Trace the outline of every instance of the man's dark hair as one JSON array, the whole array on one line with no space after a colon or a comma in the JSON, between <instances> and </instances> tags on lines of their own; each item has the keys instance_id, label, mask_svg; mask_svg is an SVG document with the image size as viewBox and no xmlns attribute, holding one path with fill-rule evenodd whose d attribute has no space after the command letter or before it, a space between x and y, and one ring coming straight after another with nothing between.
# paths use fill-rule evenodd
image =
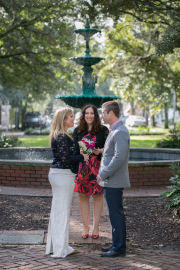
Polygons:
<instances>
[{"instance_id":1,"label":"man's dark hair","mask_svg":"<svg viewBox=\"0 0 180 270\"><path fill-rule=\"evenodd\" d=\"M110 101L103 103L101 107L105 109L103 110L106 110L109 115L110 110L111 111L113 111L114 115L118 118L119 118L120 110L118 103L115 101Z\"/></svg>"}]
</instances>

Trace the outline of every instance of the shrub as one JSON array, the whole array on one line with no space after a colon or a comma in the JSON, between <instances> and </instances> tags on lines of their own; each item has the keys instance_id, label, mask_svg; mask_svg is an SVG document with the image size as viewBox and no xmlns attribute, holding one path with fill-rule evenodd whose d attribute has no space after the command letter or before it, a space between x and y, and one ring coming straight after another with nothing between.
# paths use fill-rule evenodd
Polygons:
<instances>
[{"instance_id":1,"label":"shrub","mask_svg":"<svg viewBox=\"0 0 180 270\"><path fill-rule=\"evenodd\" d=\"M20 142L17 136L6 137L6 136L1 134L0 137L0 148L15 147L17 147L21 145L21 140Z\"/></svg>"},{"instance_id":2,"label":"shrub","mask_svg":"<svg viewBox=\"0 0 180 270\"><path fill-rule=\"evenodd\" d=\"M67 131L69 135L72 135L73 134L73 130L70 129Z\"/></svg>"},{"instance_id":3,"label":"shrub","mask_svg":"<svg viewBox=\"0 0 180 270\"><path fill-rule=\"evenodd\" d=\"M42 129L38 129L38 130L31 128L27 129L26 129L24 133L24 134L29 135L49 135L50 133L50 128Z\"/></svg>"},{"instance_id":4,"label":"shrub","mask_svg":"<svg viewBox=\"0 0 180 270\"><path fill-rule=\"evenodd\" d=\"M24 133L26 135L49 135L50 133L50 126L49 128L41 129L36 129L30 128L25 130ZM71 136L73 132L73 130L69 129L68 129L68 132Z\"/></svg>"},{"instance_id":5,"label":"shrub","mask_svg":"<svg viewBox=\"0 0 180 270\"><path fill-rule=\"evenodd\" d=\"M165 206L166 210L167 209L173 208L173 212L172 212L174 216L178 214L180 214L180 165L179 163L177 164L173 164L170 166L172 169L172 173L173 171L174 176L170 178L170 181L174 184L171 186L167 186L169 187L167 188L171 190L165 192L160 195L160 198L168 198L170 199L168 203Z\"/></svg>"},{"instance_id":6,"label":"shrub","mask_svg":"<svg viewBox=\"0 0 180 270\"><path fill-rule=\"evenodd\" d=\"M152 130L150 126L144 127L140 126L139 125L137 129L130 129L129 131L130 135L159 135L164 134L164 131L156 131Z\"/></svg>"},{"instance_id":7,"label":"shrub","mask_svg":"<svg viewBox=\"0 0 180 270\"><path fill-rule=\"evenodd\" d=\"M50 133L50 128L46 128L41 130L42 129L38 129L28 128L30 129L26 129L24 133L26 135L49 135ZM71 129L70 130L69 128L68 132L71 136L73 132Z\"/></svg>"},{"instance_id":8,"label":"shrub","mask_svg":"<svg viewBox=\"0 0 180 270\"><path fill-rule=\"evenodd\" d=\"M179 133L178 129L170 129L169 132L170 134L166 137L168 138L164 138L156 143L156 147L161 148L180 148L180 138L178 136L178 131Z\"/></svg>"}]
</instances>

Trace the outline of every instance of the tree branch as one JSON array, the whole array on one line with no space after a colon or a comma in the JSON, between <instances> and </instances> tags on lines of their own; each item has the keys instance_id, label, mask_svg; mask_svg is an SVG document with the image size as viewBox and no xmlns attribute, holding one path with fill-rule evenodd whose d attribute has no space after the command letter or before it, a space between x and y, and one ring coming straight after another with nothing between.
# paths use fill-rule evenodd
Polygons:
<instances>
[{"instance_id":1,"label":"tree branch","mask_svg":"<svg viewBox=\"0 0 180 270\"><path fill-rule=\"evenodd\" d=\"M31 51L23 51L25 52L21 52L7 55L0 55L0 58L5 58L3 59L8 58L18 56L20 55L31 54L37 55L41 53L35 53Z\"/></svg>"},{"instance_id":2,"label":"tree branch","mask_svg":"<svg viewBox=\"0 0 180 270\"><path fill-rule=\"evenodd\" d=\"M33 24L40 18L43 13L50 10L50 8L54 7L53 6L52 4L50 5L39 13L36 17L31 20L28 21L24 19L25 20L23 20L19 23L13 26L5 32L1 34L0 35L0 39L4 37L5 36L6 36L11 32L15 30L20 27L22 27L29 26Z\"/></svg>"}]
</instances>

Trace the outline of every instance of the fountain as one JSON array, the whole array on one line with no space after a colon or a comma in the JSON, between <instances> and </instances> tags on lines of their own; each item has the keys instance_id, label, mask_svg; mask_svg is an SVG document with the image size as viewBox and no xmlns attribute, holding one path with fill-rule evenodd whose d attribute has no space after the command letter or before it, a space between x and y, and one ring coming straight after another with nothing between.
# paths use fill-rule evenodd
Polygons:
<instances>
[{"instance_id":1,"label":"fountain","mask_svg":"<svg viewBox=\"0 0 180 270\"><path fill-rule=\"evenodd\" d=\"M53 98L58 99L60 99L70 106L77 108L81 108L85 105L91 103L89 104L94 104L95 106L99 108L104 102L114 100L120 99L120 97L116 96L98 96L95 91L95 84L97 81L97 76L96 74L92 74L93 70L92 65L96 65L97 64L101 61L105 59L101 57L92 57L90 54L89 42L91 37L95 34L97 33L101 33L101 30L93 28L90 28L88 15L87 17L86 15L86 21L85 28L83 29L78 29L74 30L75 33L83 36L86 42L86 45L85 56L79 57L75 57L69 58L78 64L84 66L82 70L84 71L82 78L83 85L82 86L82 91L81 95L67 95L69 96L63 95L58 95Z\"/></svg>"}]
</instances>

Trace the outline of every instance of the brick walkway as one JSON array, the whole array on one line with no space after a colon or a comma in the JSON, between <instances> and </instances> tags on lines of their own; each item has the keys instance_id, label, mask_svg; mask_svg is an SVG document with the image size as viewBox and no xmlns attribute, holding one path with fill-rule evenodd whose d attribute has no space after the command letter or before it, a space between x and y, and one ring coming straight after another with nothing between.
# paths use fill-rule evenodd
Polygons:
<instances>
[{"instance_id":1,"label":"brick walkway","mask_svg":"<svg viewBox=\"0 0 180 270\"><path fill-rule=\"evenodd\" d=\"M80 212L78 195L75 192L71 210L70 233L70 242L78 251L78 253L68 256L64 259L54 259L49 256L45 256L45 245L0 245L0 269L4 270L7 269L11 270L20 269L25 270L32 269L30 270L43 269L75 269L80 270L87 269L91 270L100 269L125 269L129 270L134 269L134 270L145 269L163 270L168 269L180 269L180 251L166 251L161 249L157 250L145 250L136 248L132 250L128 249L126 257L120 258L108 259L100 257L101 250L100 252L101 245L111 242L111 227L109 222L107 210L105 203L102 215L103 218L100 227L100 231L101 237L96 240L90 237L85 240L81 238L82 225ZM0 194L32 196L51 196L51 189L5 187L1 186ZM157 196L165 190L165 188L131 188L125 190L124 195L127 196L135 196L139 197L144 196ZM91 211L90 222L91 226L90 235L92 232L92 212ZM38 231L34 231L28 232L24 231L23 233L29 234L31 233L38 234ZM91 210L92 210L92 201L91 199ZM102 222L104 218L106 221Z\"/></svg>"},{"instance_id":2,"label":"brick walkway","mask_svg":"<svg viewBox=\"0 0 180 270\"><path fill-rule=\"evenodd\" d=\"M106 259L99 256L100 251L87 252L86 247L77 247L78 251L77 253L66 257L65 259L54 259L49 256L44 255L45 251L45 246L18 246L4 246L0 247L0 269L17 270L19 269L24 270L32 269L31 270L44 269L48 270L67 269L81 270L86 269L86 270L111 269L133 270L148 269L159 270L180 269L180 257L178 252L156 251L141 250L137 250L132 253L128 253L126 257L120 258L112 258Z\"/></svg>"}]
</instances>

